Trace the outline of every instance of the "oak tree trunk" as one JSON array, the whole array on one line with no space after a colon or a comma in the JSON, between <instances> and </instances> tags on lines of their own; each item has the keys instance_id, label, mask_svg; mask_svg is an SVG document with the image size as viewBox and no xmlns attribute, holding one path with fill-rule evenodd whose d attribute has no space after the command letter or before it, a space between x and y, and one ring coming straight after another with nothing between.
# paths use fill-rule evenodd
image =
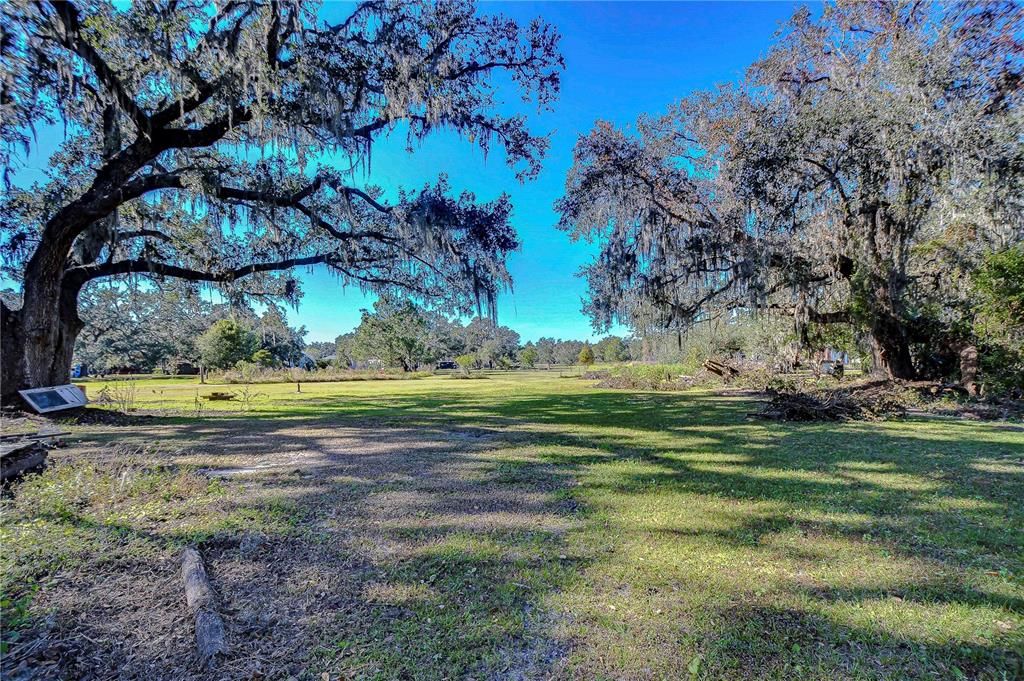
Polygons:
<instances>
[{"instance_id":1,"label":"oak tree trunk","mask_svg":"<svg viewBox=\"0 0 1024 681\"><path fill-rule=\"evenodd\" d=\"M864 299L866 304L873 355L876 363L875 370L882 373L889 379L914 380L917 373L913 361L900 302L903 298L905 277L895 268L879 265L869 274Z\"/></svg>"},{"instance_id":2,"label":"oak tree trunk","mask_svg":"<svg viewBox=\"0 0 1024 681\"><path fill-rule=\"evenodd\" d=\"M909 343L900 320L893 315L883 313L876 315L871 324L871 333L874 355L877 362L876 370L883 372L889 379L913 380L916 376L916 370L913 363L910 351Z\"/></svg>"},{"instance_id":3,"label":"oak tree trunk","mask_svg":"<svg viewBox=\"0 0 1024 681\"><path fill-rule=\"evenodd\" d=\"M16 400L17 390L25 386L24 369L24 335L21 330L20 318L21 314L20 310L10 309L0 300L0 390L3 404L10 404Z\"/></svg>"},{"instance_id":4,"label":"oak tree trunk","mask_svg":"<svg viewBox=\"0 0 1024 681\"><path fill-rule=\"evenodd\" d=\"M978 379L979 367L979 359L977 347L973 345L969 345L962 348L959 354L961 379L961 386L971 395L978 395L979 391Z\"/></svg>"},{"instance_id":5,"label":"oak tree trunk","mask_svg":"<svg viewBox=\"0 0 1024 681\"><path fill-rule=\"evenodd\" d=\"M46 257L47 249L41 248L26 269L23 306L18 310L3 309L2 322L2 401L6 404L15 403L18 389L64 384L68 383L76 338L84 325L78 315L78 297L84 280L64 278L63 261Z\"/></svg>"}]
</instances>

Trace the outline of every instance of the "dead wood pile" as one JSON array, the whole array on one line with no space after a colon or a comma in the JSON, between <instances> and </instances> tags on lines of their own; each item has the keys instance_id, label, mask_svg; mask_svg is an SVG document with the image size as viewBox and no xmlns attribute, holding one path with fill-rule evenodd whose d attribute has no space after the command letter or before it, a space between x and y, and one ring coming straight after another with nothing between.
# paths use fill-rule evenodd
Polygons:
<instances>
[{"instance_id":1,"label":"dead wood pile","mask_svg":"<svg viewBox=\"0 0 1024 681\"><path fill-rule=\"evenodd\" d=\"M236 394L231 392L215 391L207 395L202 395L203 399L210 401L228 401L236 399Z\"/></svg>"},{"instance_id":2,"label":"dead wood pile","mask_svg":"<svg viewBox=\"0 0 1024 681\"><path fill-rule=\"evenodd\" d=\"M899 386L881 384L860 387L855 389L776 392L756 416L763 419L786 421L838 421L860 419L869 420L906 415L907 407L905 396Z\"/></svg>"},{"instance_id":3,"label":"dead wood pile","mask_svg":"<svg viewBox=\"0 0 1024 681\"><path fill-rule=\"evenodd\" d=\"M0 445L0 481L7 482L28 473L42 470L45 466L49 447L43 442L37 439L26 439L15 442L5 442Z\"/></svg>"},{"instance_id":4,"label":"dead wood pile","mask_svg":"<svg viewBox=\"0 0 1024 681\"><path fill-rule=\"evenodd\" d=\"M704 369L720 377L727 382L741 373L739 370L732 366L723 362L712 359L707 359L703 364Z\"/></svg>"}]
</instances>

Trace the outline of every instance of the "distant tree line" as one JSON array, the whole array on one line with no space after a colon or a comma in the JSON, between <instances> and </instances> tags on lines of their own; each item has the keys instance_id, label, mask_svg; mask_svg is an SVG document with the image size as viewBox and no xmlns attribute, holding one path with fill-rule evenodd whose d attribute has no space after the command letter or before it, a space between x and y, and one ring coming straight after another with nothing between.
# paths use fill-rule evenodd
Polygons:
<instances>
[{"instance_id":1,"label":"distant tree line","mask_svg":"<svg viewBox=\"0 0 1024 681\"><path fill-rule=\"evenodd\" d=\"M464 324L457 320L452 320L437 312L424 309L408 301L382 297L371 310L364 310L360 324L354 331L337 336L332 359L335 364L350 367L378 365L413 370L442 362L453 362L466 369L573 365L579 362L580 354L587 345L584 341L543 338L522 344L519 333L486 317L477 317ZM595 345L593 351L596 360L610 362L623 361L630 359L628 346L625 340L616 336L609 336ZM326 344L318 344L317 353L320 359L330 356L324 352Z\"/></svg>"},{"instance_id":2,"label":"distant tree line","mask_svg":"<svg viewBox=\"0 0 1024 681\"><path fill-rule=\"evenodd\" d=\"M176 371L234 368L241 363L270 368L288 367L395 368L412 371L448 362L472 369L496 369L545 367L580 364L581 352L588 349L596 362L620 362L634 358L630 350L633 340L610 335L590 347L585 341L545 338L523 344L517 332L486 317L476 317L464 323L401 298L381 296L371 309L363 310L360 324L352 331L338 336L334 342L305 342L306 328L289 326L283 308L269 303L261 313L245 303L211 302L190 287L138 288L124 282L87 287L82 296L82 317L85 324L75 345L74 362L86 366L91 373Z\"/></svg>"},{"instance_id":3,"label":"distant tree line","mask_svg":"<svg viewBox=\"0 0 1024 681\"><path fill-rule=\"evenodd\" d=\"M218 369L233 366L239 361L250 361L266 366L292 366L303 357L305 328L290 327L283 309L271 303L260 313L246 304L214 303L204 299L191 287L141 288L124 285L101 285L86 287L81 296L83 327L74 349L74 362L86 366L91 373L195 370L201 366Z\"/></svg>"}]
</instances>

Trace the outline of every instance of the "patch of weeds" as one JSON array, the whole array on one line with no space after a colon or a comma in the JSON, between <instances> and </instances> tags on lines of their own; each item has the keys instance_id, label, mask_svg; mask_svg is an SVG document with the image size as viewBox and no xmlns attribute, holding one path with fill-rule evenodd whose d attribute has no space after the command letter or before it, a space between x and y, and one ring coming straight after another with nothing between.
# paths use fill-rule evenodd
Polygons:
<instances>
[{"instance_id":1,"label":"patch of weeds","mask_svg":"<svg viewBox=\"0 0 1024 681\"><path fill-rule=\"evenodd\" d=\"M152 464L168 456L160 451L121 447L105 460L59 459L40 474L25 478L13 491L13 496L3 501L0 541L4 548L0 560L0 600L3 610L2 641L13 643L11 636L31 622L37 588L66 567L108 563L131 557L152 558L182 545L182 524L203 522L210 503L223 495L222 483L209 481L187 468Z\"/></svg>"},{"instance_id":2,"label":"patch of weeds","mask_svg":"<svg viewBox=\"0 0 1024 681\"><path fill-rule=\"evenodd\" d=\"M31 620L29 609L38 587L36 584L31 584L17 597L8 596L6 591L0 597L0 620L4 624L0 630L0 655L6 655L10 647L18 641L22 631L30 624Z\"/></svg>"},{"instance_id":3,"label":"patch of weeds","mask_svg":"<svg viewBox=\"0 0 1024 681\"><path fill-rule=\"evenodd\" d=\"M250 506L235 508L211 528L211 532L259 531L271 535L287 536L295 534L307 513L303 508L291 500L277 498L260 502Z\"/></svg>"}]
</instances>

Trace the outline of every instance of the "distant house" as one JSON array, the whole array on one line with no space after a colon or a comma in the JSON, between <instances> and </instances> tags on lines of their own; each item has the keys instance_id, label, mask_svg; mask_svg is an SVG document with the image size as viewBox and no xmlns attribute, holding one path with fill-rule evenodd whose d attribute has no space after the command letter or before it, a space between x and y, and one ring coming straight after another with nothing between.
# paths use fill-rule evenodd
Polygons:
<instances>
[{"instance_id":1,"label":"distant house","mask_svg":"<svg viewBox=\"0 0 1024 681\"><path fill-rule=\"evenodd\" d=\"M176 375L197 375L200 373L199 368L190 362L184 361L179 361L174 364L173 369L173 373Z\"/></svg>"}]
</instances>

